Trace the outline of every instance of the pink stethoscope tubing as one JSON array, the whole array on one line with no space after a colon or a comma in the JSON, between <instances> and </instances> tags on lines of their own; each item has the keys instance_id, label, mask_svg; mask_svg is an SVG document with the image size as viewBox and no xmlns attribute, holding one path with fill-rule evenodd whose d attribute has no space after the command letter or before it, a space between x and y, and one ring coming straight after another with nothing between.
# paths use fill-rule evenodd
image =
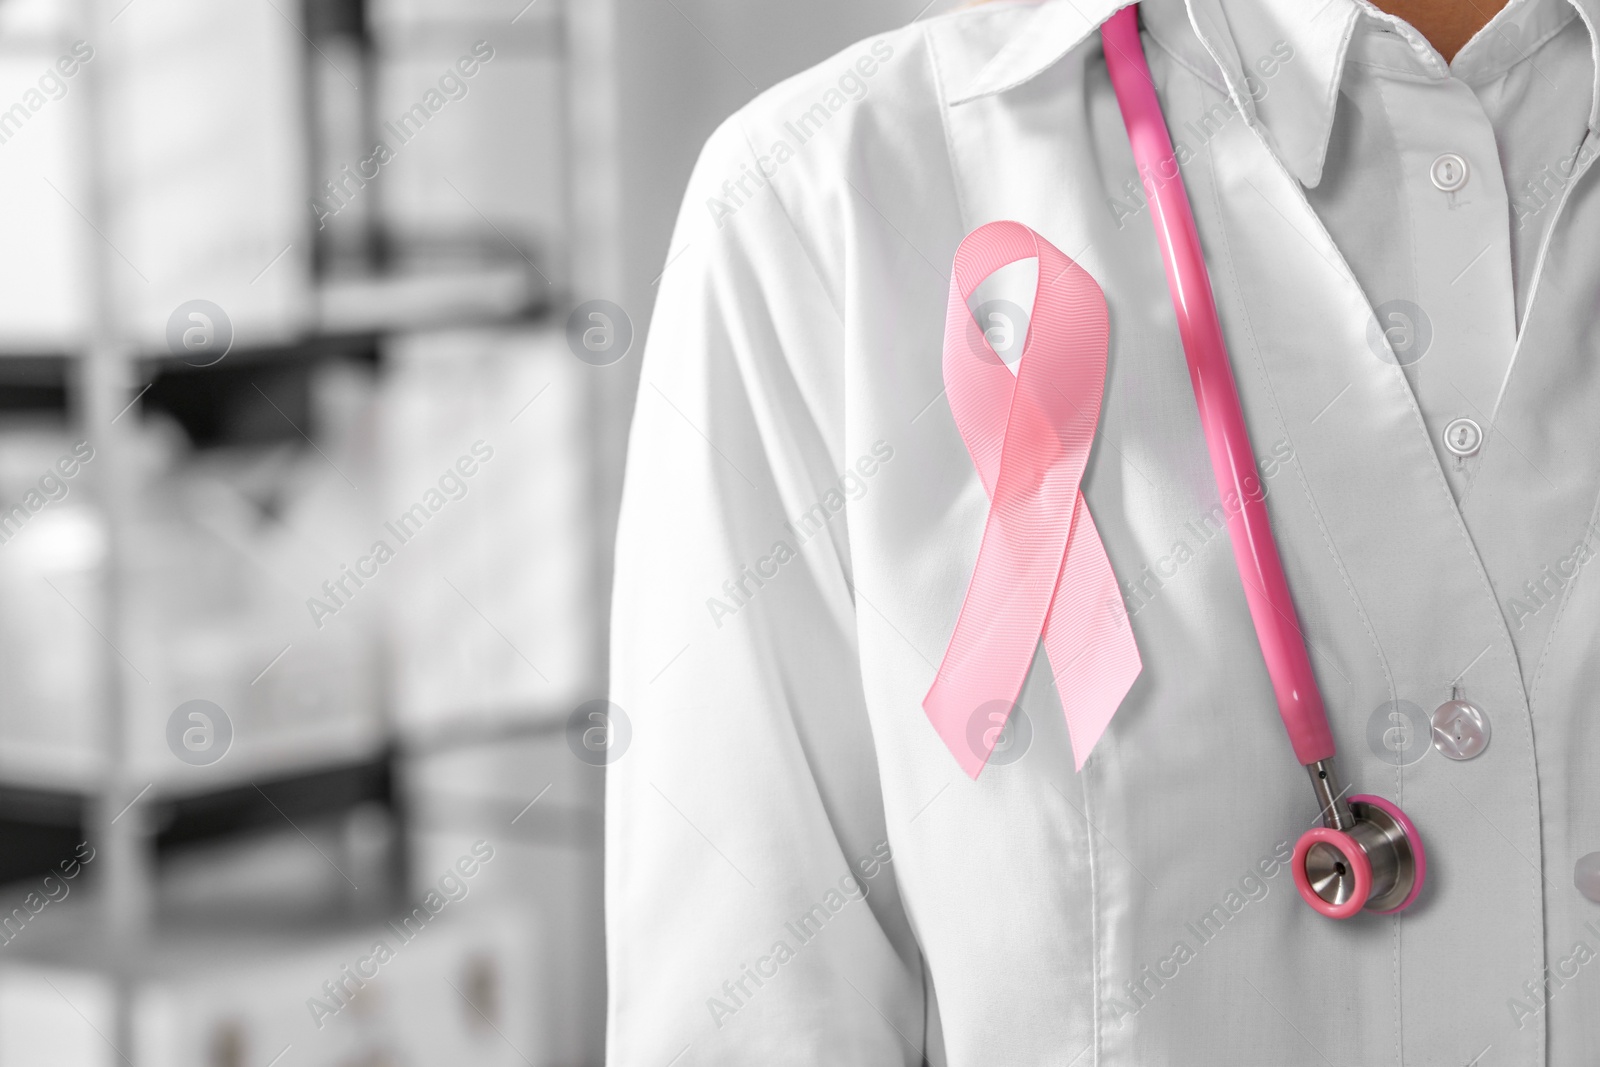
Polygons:
<instances>
[{"instance_id":1,"label":"pink stethoscope tubing","mask_svg":"<svg viewBox=\"0 0 1600 1067\"><path fill-rule=\"evenodd\" d=\"M1143 180L1170 287L1203 430L1222 501L1238 500L1238 506L1225 504L1230 539L1252 619L1285 727L1300 763L1309 764L1333 757L1335 746L1267 516L1261 482L1247 432L1193 216L1139 37L1136 6L1118 11L1102 28L1108 70L1124 119L1137 168Z\"/></svg>"},{"instance_id":2,"label":"pink stethoscope tubing","mask_svg":"<svg viewBox=\"0 0 1600 1067\"><path fill-rule=\"evenodd\" d=\"M1417 898L1426 869L1420 836L1398 807L1375 797L1341 798L1332 767L1335 745L1268 518L1265 495L1251 447L1194 218L1139 35L1136 4L1118 11L1101 28L1107 68L1123 117L1136 166L1144 186L1166 274L1202 426L1248 607L1281 716L1298 760L1312 772L1326 825L1305 835L1295 853L1295 877L1302 896L1322 914L1346 919L1366 907L1385 913L1403 910ZM1376 902L1368 900L1376 885L1370 853L1394 864L1394 880ZM1322 886L1338 880L1347 896L1334 902L1318 894L1318 864L1326 876Z\"/></svg>"}]
</instances>

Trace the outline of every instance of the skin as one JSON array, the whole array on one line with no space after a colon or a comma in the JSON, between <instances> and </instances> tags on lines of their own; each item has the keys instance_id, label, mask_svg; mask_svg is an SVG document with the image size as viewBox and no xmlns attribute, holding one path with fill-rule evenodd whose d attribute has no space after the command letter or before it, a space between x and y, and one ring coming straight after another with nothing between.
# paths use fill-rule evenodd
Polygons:
<instances>
[{"instance_id":1,"label":"skin","mask_svg":"<svg viewBox=\"0 0 1600 1067\"><path fill-rule=\"evenodd\" d=\"M1372 0L1375 6L1387 13L1405 20L1426 37L1447 62L1452 60L1462 47L1506 5L1509 0Z\"/></svg>"},{"instance_id":2,"label":"skin","mask_svg":"<svg viewBox=\"0 0 1600 1067\"><path fill-rule=\"evenodd\" d=\"M1387 13L1403 19L1425 36L1446 61L1452 60L1459 50L1505 6L1508 0L1373 0L1374 5Z\"/></svg>"}]
</instances>

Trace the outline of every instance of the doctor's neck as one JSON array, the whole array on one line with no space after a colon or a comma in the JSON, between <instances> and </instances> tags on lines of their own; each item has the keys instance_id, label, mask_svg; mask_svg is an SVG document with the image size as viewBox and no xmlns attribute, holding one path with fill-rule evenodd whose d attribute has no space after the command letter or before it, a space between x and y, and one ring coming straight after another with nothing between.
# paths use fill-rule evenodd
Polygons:
<instances>
[{"instance_id":1,"label":"doctor's neck","mask_svg":"<svg viewBox=\"0 0 1600 1067\"><path fill-rule=\"evenodd\" d=\"M1464 3L1459 0L1372 0L1374 5L1387 13L1404 19L1426 38L1447 62L1506 5L1507 0L1474 0Z\"/></svg>"}]
</instances>

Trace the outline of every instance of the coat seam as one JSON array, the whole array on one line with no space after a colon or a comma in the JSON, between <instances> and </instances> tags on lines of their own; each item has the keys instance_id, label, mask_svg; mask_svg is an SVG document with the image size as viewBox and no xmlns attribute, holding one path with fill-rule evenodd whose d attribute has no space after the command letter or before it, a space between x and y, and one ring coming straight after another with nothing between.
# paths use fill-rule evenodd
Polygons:
<instances>
[{"instance_id":1,"label":"coat seam","mask_svg":"<svg viewBox=\"0 0 1600 1067\"><path fill-rule=\"evenodd\" d=\"M1520 351L1522 338L1534 310L1538 294L1538 282L1542 276L1549 250L1555 239L1556 231L1578 182L1588 173L1589 165L1585 164L1583 168L1563 190L1562 196L1542 242L1529 294L1528 303L1518 332L1517 347ZM1526 694L1531 722L1533 702L1560 625L1565 616L1572 588L1576 583L1572 582L1564 589L1556 616L1552 620L1550 631L1547 635ZM1600 517L1600 494L1596 494L1596 503L1592 506L1586 529L1592 528ZM1511 371L1508 367L1501 398L1497 398L1496 409L1491 415L1491 425L1497 419L1504 392L1508 390ZM1594 135L1587 133L1579 149Z\"/></svg>"},{"instance_id":2,"label":"coat seam","mask_svg":"<svg viewBox=\"0 0 1600 1067\"><path fill-rule=\"evenodd\" d=\"M943 68L931 31L925 25L920 32L922 45L927 54L932 78L935 105L946 150L946 163L956 204L958 227L966 233L967 213L957 172L950 128L950 110L945 89ZM923 959L924 997L924 1010L922 1052L925 1064L930 1046L929 1029L931 1014L928 1008L930 991L936 991L930 962L919 938L918 950ZM941 1038L940 1047L946 1048Z\"/></svg>"}]
</instances>

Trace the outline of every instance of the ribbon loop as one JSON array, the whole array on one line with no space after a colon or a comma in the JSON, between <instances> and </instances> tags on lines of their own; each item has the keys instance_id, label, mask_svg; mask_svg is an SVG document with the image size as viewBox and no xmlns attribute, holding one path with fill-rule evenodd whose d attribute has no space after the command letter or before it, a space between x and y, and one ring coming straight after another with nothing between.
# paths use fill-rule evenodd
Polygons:
<instances>
[{"instance_id":1,"label":"ribbon loop","mask_svg":"<svg viewBox=\"0 0 1600 1067\"><path fill-rule=\"evenodd\" d=\"M951 410L991 502L977 561L950 643L923 706L935 728L969 776L977 777L995 747L997 731L969 729L974 717L1014 705L1042 636L1065 712L1076 765L1080 770L1143 666L1117 583L1080 489L1100 411L1106 370L1108 323L1104 294L1089 274L1027 226L995 221L965 237L953 262L942 366ZM1038 280L1031 319L1016 375L994 356L966 301L987 277L1012 262L1038 259Z\"/></svg>"}]
</instances>

